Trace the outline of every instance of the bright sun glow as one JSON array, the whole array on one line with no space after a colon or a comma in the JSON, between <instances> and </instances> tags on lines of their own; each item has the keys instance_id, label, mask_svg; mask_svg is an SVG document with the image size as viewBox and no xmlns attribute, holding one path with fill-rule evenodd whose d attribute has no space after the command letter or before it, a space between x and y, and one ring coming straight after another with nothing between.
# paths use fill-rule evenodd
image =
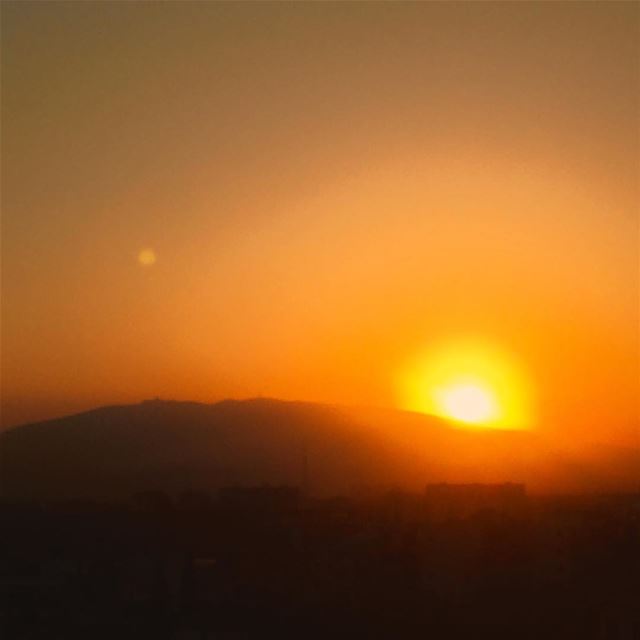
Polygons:
<instances>
[{"instance_id":1,"label":"bright sun glow","mask_svg":"<svg viewBox=\"0 0 640 640\"><path fill-rule=\"evenodd\" d=\"M492 391L474 383L461 383L445 388L433 391L443 415L462 422L473 424L487 423L495 420L499 413L497 401Z\"/></svg>"},{"instance_id":2,"label":"bright sun glow","mask_svg":"<svg viewBox=\"0 0 640 640\"><path fill-rule=\"evenodd\" d=\"M483 343L464 341L456 341L422 353L402 374L399 381L401 404L406 409L435 415L466 426L514 429L529 428L532 419L528 387L520 371L506 354Z\"/></svg>"}]
</instances>

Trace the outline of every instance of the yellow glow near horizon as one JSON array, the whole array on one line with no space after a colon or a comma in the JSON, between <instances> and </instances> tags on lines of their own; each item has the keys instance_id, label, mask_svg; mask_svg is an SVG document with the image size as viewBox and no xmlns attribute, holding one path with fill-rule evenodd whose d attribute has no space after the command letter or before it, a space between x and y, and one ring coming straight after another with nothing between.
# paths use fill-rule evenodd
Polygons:
<instances>
[{"instance_id":1,"label":"yellow glow near horizon","mask_svg":"<svg viewBox=\"0 0 640 640\"><path fill-rule=\"evenodd\" d=\"M434 415L469 426L510 429L530 428L532 419L528 388L521 373L511 360L503 352L483 344L462 341L445 345L440 348L421 355L404 373L400 381L401 402L404 408L415 411Z\"/></svg>"},{"instance_id":2,"label":"yellow glow near horizon","mask_svg":"<svg viewBox=\"0 0 640 640\"><path fill-rule=\"evenodd\" d=\"M473 382L458 383L446 388L435 390L436 399L443 415L458 421L471 424L483 424L495 420L499 415L499 406L493 391Z\"/></svg>"}]
</instances>

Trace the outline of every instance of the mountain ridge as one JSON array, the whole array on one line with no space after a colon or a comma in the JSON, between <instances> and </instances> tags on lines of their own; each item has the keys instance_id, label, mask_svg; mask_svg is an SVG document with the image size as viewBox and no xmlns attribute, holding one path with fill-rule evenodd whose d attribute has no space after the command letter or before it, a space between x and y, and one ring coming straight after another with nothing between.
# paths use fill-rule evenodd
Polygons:
<instances>
[{"instance_id":1,"label":"mountain ridge","mask_svg":"<svg viewBox=\"0 0 640 640\"><path fill-rule=\"evenodd\" d=\"M491 429L457 429L440 418L401 410L362 408L258 397L244 400L228 399L213 403L152 399L133 404L107 405L71 415L13 427L0 434L0 495L9 498L123 497L152 487L172 492L193 488L211 490L230 485L280 484L296 485L318 494L347 494L364 487L400 486L416 490L429 482L524 482L534 490L624 487L638 455L615 451L604 464L592 458L554 449L537 433Z\"/></svg>"}]
</instances>

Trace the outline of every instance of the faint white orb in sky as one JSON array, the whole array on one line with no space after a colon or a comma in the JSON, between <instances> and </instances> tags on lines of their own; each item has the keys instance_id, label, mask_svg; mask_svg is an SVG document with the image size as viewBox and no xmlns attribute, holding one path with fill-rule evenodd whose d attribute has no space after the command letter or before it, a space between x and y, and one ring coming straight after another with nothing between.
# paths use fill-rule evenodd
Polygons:
<instances>
[{"instance_id":1,"label":"faint white orb in sky","mask_svg":"<svg viewBox=\"0 0 640 640\"><path fill-rule=\"evenodd\" d=\"M145 248L139 251L138 258L138 262L143 266L150 266L154 264L157 260L156 255L153 249L149 248Z\"/></svg>"}]
</instances>

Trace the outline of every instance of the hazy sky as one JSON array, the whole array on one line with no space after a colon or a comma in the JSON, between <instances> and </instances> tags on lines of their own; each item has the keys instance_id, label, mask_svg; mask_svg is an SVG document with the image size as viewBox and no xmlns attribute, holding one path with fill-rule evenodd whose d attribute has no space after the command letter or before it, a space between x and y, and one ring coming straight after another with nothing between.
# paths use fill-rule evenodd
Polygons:
<instances>
[{"instance_id":1,"label":"hazy sky","mask_svg":"<svg viewBox=\"0 0 640 640\"><path fill-rule=\"evenodd\" d=\"M2 2L2 397L4 426L101 404L155 397L204 400L261 395L365 405L397 406L397 379L407 362L434 345L472 335L517 359L534 389L538 426L574 437L628 441L639 427L639 337L640 5L636 3L230 3Z\"/></svg>"}]
</instances>

